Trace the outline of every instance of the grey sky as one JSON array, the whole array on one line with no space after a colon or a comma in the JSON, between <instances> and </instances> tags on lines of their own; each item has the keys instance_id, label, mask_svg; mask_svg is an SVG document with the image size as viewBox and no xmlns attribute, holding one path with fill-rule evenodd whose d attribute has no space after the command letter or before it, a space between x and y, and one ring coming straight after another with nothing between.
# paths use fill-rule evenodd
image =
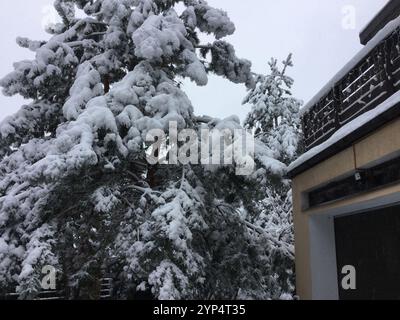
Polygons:
<instances>
[{"instance_id":1,"label":"grey sky","mask_svg":"<svg viewBox=\"0 0 400 320\"><path fill-rule=\"evenodd\" d=\"M345 64L361 49L358 36L360 29L383 7L387 0L250 0L243 1L235 0L208 0L209 4L226 10L236 25L237 32L227 39L235 46L238 56L248 59L253 62L253 71L261 73L268 72L267 63L270 57L276 57L281 61L291 52L293 53L295 66L290 72L296 83L294 90L295 95L306 102ZM44 16L49 16L49 6L52 0L0 0L0 35L2 48L0 52L0 78L11 71L13 62L34 57L32 53L16 45L15 39L18 35L40 40L48 37L42 28ZM245 87L230 83L226 80L211 76L208 86L199 88L190 83L185 84L185 90L192 100L196 113L220 117L236 114L243 119L249 108L240 105L246 93ZM25 102L17 96L11 98L0 95L0 120L16 111ZM342 10L349 6L355 7L355 29L345 29L342 25L344 15Z\"/></svg>"}]
</instances>

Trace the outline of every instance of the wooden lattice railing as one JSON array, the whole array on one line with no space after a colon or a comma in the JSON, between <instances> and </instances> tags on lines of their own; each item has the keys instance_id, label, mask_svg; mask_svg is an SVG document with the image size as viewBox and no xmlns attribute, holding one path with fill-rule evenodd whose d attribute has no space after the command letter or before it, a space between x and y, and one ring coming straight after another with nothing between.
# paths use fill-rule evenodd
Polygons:
<instances>
[{"instance_id":1,"label":"wooden lattice railing","mask_svg":"<svg viewBox=\"0 0 400 320\"><path fill-rule=\"evenodd\" d=\"M113 282L111 278L108 277L100 279L100 285L99 300L108 300L112 299L112 290L113 290L112 286ZM63 300L67 299L65 292L62 290L42 290L39 294L36 300ZM11 293L6 295L5 300L15 300L19 299L19 293Z\"/></svg>"},{"instance_id":2,"label":"wooden lattice railing","mask_svg":"<svg viewBox=\"0 0 400 320\"><path fill-rule=\"evenodd\" d=\"M332 88L304 113L302 121L305 138L306 149L308 150L326 141L339 129L362 114L373 109L383 102L393 94L400 89L400 44L399 40L400 32L400 27L399 27L376 46L342 78L334 84Z\"/></svg>"}]
</instances>

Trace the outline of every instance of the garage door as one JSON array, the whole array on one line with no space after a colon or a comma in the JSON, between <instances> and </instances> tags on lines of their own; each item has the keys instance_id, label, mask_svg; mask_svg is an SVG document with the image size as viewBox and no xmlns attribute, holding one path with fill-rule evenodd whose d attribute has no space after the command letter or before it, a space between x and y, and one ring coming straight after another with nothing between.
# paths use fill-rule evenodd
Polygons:
<instances>
[{"instance_id":1,"label":"garage door","mask_svg":"<svg viewBox=\"0 0 400 320\"><path fill-rule=\"evenodd\" d=\"M339 286L339 295L342 300L366 299L370 300L391 299L400 300L400 206L377 210L372 212L337 218L335 220L335 231ZM343 275L341 273L343 266L355 266L356 274L356 289L344 290L342 286Z\"/></svg>"}]
</instances>

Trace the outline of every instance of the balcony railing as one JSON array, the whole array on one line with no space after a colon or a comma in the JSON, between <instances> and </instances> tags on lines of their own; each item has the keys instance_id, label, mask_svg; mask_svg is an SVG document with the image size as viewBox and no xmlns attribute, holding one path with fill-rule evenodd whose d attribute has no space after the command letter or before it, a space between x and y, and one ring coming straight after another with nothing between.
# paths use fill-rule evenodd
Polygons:
<instances>
[{"instance_id":1,"label":"balcony railing","mask_svg":"<svg viewBox=\"0 0 400 320\"><path fill-rule=\"evenodd\" d=\"M112 278L100 278L99 296L99 300L108 300L112 299L113 283ZM43 290L39 292L38 297L34 300L65 300L66 298L65 290ZM20 296L18 293L10 293L3 297L0 296L0 300L18 300Z\"/></svg>"},{"instance_id":2,"label":"balcony railing","mask_svg":"<svg viewBox=\"0 0 400 320\"><path fill-rule=\"evenodd\" d=\"M393 32L378 44L338 81L314 104L308 107L302 118L306 149L308 150L326 141L339 129L362 114L373 109L383 102L393 94L400 89L400 27L397 27Z\"/></svg>"}]
</instances>

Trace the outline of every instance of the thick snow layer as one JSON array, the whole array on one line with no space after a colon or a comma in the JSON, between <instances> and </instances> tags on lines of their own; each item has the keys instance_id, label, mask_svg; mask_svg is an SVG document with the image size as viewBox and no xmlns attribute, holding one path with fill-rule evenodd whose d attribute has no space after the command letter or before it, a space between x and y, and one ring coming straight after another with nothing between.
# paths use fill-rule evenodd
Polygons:
<instances>
[{"instance_id":1,"label":"thick snow layer","mask_svg":"<svg viewBox=\"0 0 400 320\"><path fill-rule=\"evenodd\" d=\"M148 18L145 21L142 26L133 33L132 38L135 48L135 53L137 57L158 61L163 57L172 57L178 52L181 47L187 48L191 48L192 44L186 39L187 32L184 24L174 12L170 12L167 16L152 16Z\"/></svg>"},{"instance_id":2,"label":"thick snow layer","mask_svg":"<svg viewBox=\"0 0 400 320\"><path fill-rule=\"evenodd\" d=\"M233 34L235 30L235 26L230 20L226 12L208 6L206 2L201 2L194 7L195 11L198 17L196 17L199 29L203 32L210 33L214 33L217 39L220 39L226 36Z\"/></svg>"},{"instance_id":3,"label":"thick snow layer","mask_svg":"<svg viewBox=\"0 0 400 320\"><path fill-rule=\"evenodd\" d=\"M289 166L288 171L292 171L311 159L320 153L338 142L359 128L366 124L370 121L383 113L393 107L400 102L400 91L393 95L380 105L374 109L360 116L340 129L328 140L322 144L317 146L306 153L300 157Z\"/></svg>"},{"instance_id":4,"label":"thick snow layer","mask_svg":"<svg viewBox=\"0 0 400 320\"><path fill-rule=\"evenodd\" d=\"M335 85L338 82L343 78L364 58L382 41L388 36L397 28L400 26L400 16L387 24L374 38L370 40L362 50L347 64L315 95L301 110L302 114L306 113L306 112L323 98Z\"/></svg>"},{"instance_id":5,"label":"thick snow layer","mask_svg":"<svg viewBox=\"0 0 400 320\"><path fill-rule=\"evenodd\" d=\"M103 88L101 80L101 76L97 70L93 67L91 63L86 61L79 66L77 73L76 79L73 85L70 90L70 97L66 102L63 108L63 112L66 119L71 120L76 120L89 101L93 98L104 94Z\"/></svg>"}]
</instances>

